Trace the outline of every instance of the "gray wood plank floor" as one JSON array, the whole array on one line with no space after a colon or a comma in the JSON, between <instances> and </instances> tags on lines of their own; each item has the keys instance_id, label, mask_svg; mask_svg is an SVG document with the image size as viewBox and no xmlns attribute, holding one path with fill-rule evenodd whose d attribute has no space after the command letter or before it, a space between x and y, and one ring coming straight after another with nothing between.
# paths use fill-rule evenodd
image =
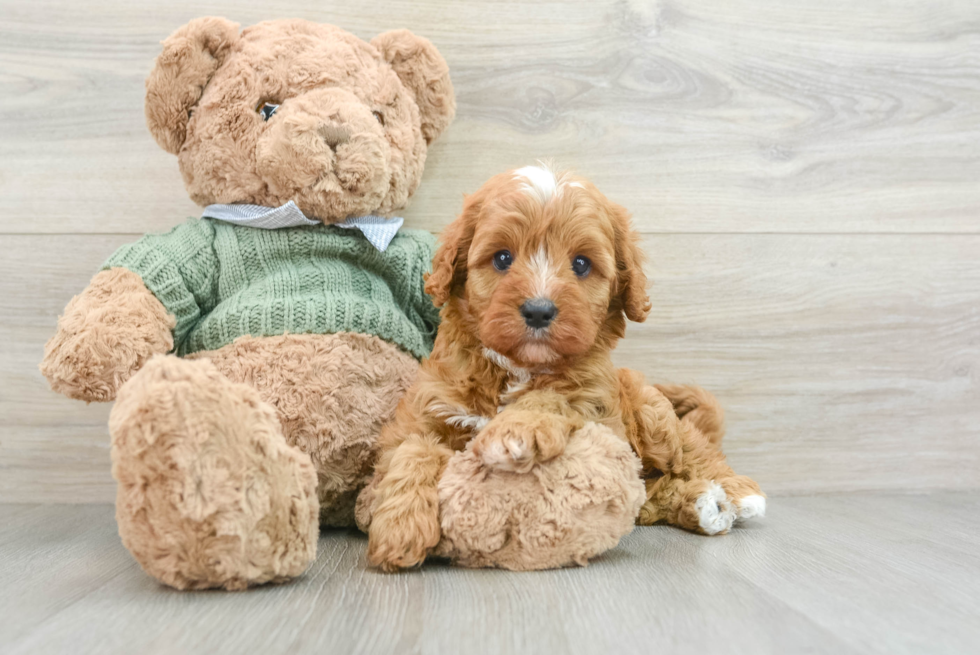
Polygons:
<instances>
[{"instance_id":1,"label":"gray wood plank floor","mask_svg":"<svg viewBox=\"0 0 980 655\"><path fill-rule=\"evenodd\" d=\"M323 533L317 560L306 575L292 584L237 593L172 591L144 575L119 543L110 505L0 505L0 653L148 653L328 653L613 653L975 653L980 642L980 534L973 519L980 508L977 495L941 493L928 495L870 494L772 499L769 518L719 538L704 538L667 527L637 528L618 548L586 568L523 574L461 570L438 564L391 577L365 568L363 536L342 531Z\"/></svg>"}]
</instances>

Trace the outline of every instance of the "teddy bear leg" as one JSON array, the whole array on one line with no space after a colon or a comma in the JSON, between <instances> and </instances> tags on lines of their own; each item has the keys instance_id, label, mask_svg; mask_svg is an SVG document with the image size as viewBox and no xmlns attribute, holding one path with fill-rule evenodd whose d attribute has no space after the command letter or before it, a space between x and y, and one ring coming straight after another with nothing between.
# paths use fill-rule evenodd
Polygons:
<instances>
[{"instance_id":1,"label":"teddy bear leg","mask_svg":"<svg viewBox=\"0 0 980 655\"><path fill-rule=\"evenodd\" d=\"M428 552L438 544L440 537L438 484L444 470L454 451L434 437L414 434L407 437L394 449L386 453L379 462L375 477L378 482L371 487L371 508L369 520L368 562L387 572L391 572L421 564ZM368 522L363 517L364 512L359 512L362 526Z\"/></svg>"},{"instance_id":2,"label":"teddy bear leg","mask_svg":"<svg viewBox=\"0 0 980 655\"><path fill-rule=\"evenodd\" d=\"M118 483L116 513L121 540L148 574L177 589L225 588L231 590L269 582L281 582L301 574L315 557L318 534L317 476L309 457L286 443L276 413L250 386L231 382L207 360L193 361L163 355L154 357L121 388L110 418L112 472Z\"/></svg>"},{"instance_id":3,"label":"teddy bear leg","mask_svg":"<svg viewBox=\"0 0 980 655\"><path fill-rule=\"evenodd\" d=\"M353 525L357 494L370 480L377 456L378 439L384 424L393 418L396 405L418 373L418 363L413 357L375 336L353 333L286 335L271 337L243 337L217 350L193 355L208 358L230 381L243 383L256 390L261 398L275 409L288 444L309 455L317 472L321 526L345 527Z\"/></svg>"}]
</instances>

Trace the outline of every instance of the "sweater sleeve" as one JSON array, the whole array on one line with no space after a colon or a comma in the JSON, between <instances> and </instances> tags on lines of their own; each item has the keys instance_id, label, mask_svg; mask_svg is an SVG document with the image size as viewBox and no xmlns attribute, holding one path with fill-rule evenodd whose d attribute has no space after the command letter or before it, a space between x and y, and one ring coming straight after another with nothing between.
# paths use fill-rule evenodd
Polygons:
<instances>
[{"instance_id":1,"label":"sweater sleeve","mask_svg":"<svg viewBox=\"0 0 980 655\"><path fill-rule=\"evenodd\" d=\"M419 245L422 252L420 274L412 277L419 286L412 291L414 304L421 320L423 337L430 350L432 348L440 321L440 309L434 305L431 297L424 292L425 277L431 272L431 263L436 247L435 237L431 233L419 231Z\"/></svg>"},{"instance_id":2,"label":"sweater sleeve","mask_svg":"<svg viewBox=\"0 0 980 655\"><path fill-rule=\"evenodd\" d=\"M103 270L121 267L139 274L146 286L176 318L174 333L175 347L179 345L202 317L207 315L216 305L217 296L219 265L214 246L215 230L210 221L191 219L166 233L146 235L134 243L121 246L103 265Z\"/></svg>"}]
</instances>

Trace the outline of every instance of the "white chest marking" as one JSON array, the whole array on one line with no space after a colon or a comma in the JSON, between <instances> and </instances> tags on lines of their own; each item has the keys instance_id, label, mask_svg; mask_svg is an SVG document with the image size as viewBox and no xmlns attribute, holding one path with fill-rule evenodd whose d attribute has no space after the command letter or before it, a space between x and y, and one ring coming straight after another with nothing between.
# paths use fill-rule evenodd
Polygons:
<instances>
[{"instance_id":1,"label":"white chest marking","mask_svg":"<svg viewBox=\"0 0 980 655\"><path fill-rule=\"evenodd\" d=\"M478 432L484 428L491 419L481 415L470 414L464 408L442 403L431 403L428 407L429 412L442 419L448 425L462 429L468 429L474 432Z\"/></svg>"}]
</instances>

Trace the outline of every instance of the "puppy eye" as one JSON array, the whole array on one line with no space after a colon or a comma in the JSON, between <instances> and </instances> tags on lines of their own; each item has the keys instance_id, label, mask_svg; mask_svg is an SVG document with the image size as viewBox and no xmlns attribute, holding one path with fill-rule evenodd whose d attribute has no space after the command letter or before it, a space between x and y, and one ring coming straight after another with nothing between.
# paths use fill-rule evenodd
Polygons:
<instances>
[{"instance_id":1,"label":"puppy eye","mask_svg":"<svg viewBox=\"0 0 980 655\"><path fill-rule=\"evenodd\" d=\"M372 111L372 113L381 126L385 126L385 121L384 117L382 113L378 111Z\"/></svg>"},{"instance_id":2,"label":"puppy eye","mask_svg":"<svg viewBox=\"0 0 980 655\"><path fill-rule=\"evenodd\" d=\"M576 256L572 262L572 268L574 273L579 277L583 278L587 276L591 269L592 264L590 260L583 256Z\"/></svg>"},{"instance_id":3,"label":"puppy eye","mask_svg":"<svg viewBox=\"0 0 980 655\"><path fill-rule=\"evenodd\" d=\"M493 256L493 264L495 269L499 271L506 271L512 264L512 254L506 250L497 251Z\"/></svg>"},{"instance_id":4,"label":"puppy eye","mask_svg":"<svg viewBox=\"0 0 980 655\"><path fill-rule=\"evenodd\" d=\"M268 101L264 101L257 106L256 111L258 113L262 116L263 120L268 121L275 113L280 106L279 104L273 103Z\"/></svg>"}]
</instances>

